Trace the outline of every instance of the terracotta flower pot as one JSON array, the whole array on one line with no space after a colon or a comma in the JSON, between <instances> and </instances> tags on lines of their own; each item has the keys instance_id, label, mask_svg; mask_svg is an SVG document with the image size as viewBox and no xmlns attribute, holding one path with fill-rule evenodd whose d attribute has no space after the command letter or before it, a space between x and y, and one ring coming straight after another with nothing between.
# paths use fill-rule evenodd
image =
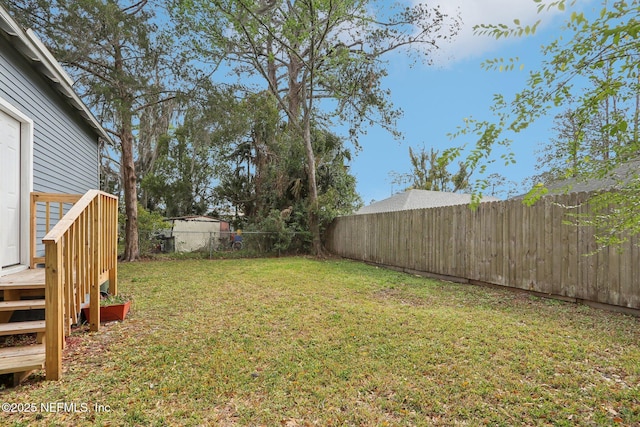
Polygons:
<instances>
[{"instance_id":1,"label":"terracotta flower pot","mask_svg":"<svg viewBox=\"0 0 640 427\"><path fill-rule=\"evenodd\" d=\"M120 320L120 321L124 320L126 316L130 309L131 301L127 301L122 304L117 304L105 306L100 306L100 321L103 322ZM90 309L89 307L83 308L83 312L86 319L90 322Z\"/></svg>"}]
</instances>

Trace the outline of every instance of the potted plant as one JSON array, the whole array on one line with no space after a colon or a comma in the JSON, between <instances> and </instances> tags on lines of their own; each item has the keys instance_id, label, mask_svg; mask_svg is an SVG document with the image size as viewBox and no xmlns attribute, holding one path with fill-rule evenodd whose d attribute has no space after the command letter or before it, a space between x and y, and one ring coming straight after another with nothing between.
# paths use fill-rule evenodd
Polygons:
<instances>
[{"instance_id":1,"label":"potted plant","mask_svg":"<svg viewBox=\"0 0 640 427\"><path fill-rule=\"evenodd\" d=\"M130 308L131 300L129 296L123 295L114 295L102 294L100 304L100 321L103 322L119 320L124 320ZM87 321L90 321L90 307L83 308L83 314Z\"/></svg>"}]
</instances>

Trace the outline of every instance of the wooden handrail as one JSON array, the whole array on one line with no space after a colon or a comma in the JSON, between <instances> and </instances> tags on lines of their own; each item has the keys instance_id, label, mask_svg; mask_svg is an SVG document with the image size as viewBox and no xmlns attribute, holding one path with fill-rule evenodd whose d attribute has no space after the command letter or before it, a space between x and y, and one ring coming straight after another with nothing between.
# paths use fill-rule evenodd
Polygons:
<instances>
[{"instance_id":1,"label":"wooden handrail","mask_svg":"<svg viewBox=\"0 0 640 427\"><path fill-rule=\"evenodd\" d=\"M72 324L76 323L82 306L86 301L86 295L89 295L90 315L90 326L92 331L98 331L100 323L100 285L109 279L109 292L117 295L117 234L118 200L115 196L96 190L90 190L78 200L47 234L43 239L45 247L45 317L46 321L45 340L46 357L45 362L47 380L58 380L62 372L62 352L64 345L64 337L70 334Z\"/></svg>"},{"instance_id":2,"label":"wooden handrail","mask_svg":"<svg viewBox=\"0 0 640 427\"><path fill-rule=\"evenodd\" d=\"M30 268L35 268L39 264L44 264L45 256L37 256L37 242L38 204L44 204L44 224L45 228L43 236L50 231L52 222L51 207L57 205L58 211L58 221L62 218L64 214L65 205L72 205L82 198L82 194L76 194L50 193L36 192L32 192L30 199L30 261Z\"/></svg>"}]
</instances>

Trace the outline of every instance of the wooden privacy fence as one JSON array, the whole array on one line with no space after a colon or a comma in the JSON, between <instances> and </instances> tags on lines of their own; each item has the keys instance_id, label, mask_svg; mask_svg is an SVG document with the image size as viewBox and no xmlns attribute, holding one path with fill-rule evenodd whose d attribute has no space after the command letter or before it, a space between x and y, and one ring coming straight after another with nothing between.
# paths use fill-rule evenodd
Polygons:
<instances>
[{"instance_id":1,"label":"wooden privacy fence","mask_svg":"<svg viewBox=\"0 0 640 427\"><path fill-rule=\"evenodd\" d=\"M591 303L598 303L640 310L640 236L634 236L619 248L603 248L598 253L593 228L566 224L567 212L587 213L589 193L571 194L545 197L532 206L526 206L519 200L483 203L475 210L463 205L405 211L348 216L336 218L327 231L325 238L326 247L335 254L349 258L416 272L422 272L445 276L458 281L494 284Z\"/></svg>"}]
</instances>

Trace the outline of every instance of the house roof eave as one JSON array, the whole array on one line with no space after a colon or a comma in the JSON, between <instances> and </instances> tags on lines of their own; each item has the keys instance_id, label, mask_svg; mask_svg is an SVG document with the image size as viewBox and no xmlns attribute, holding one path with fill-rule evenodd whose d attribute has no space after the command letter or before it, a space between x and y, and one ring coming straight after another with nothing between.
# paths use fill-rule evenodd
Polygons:
<instances>
[{"instance_id":1,"label":"house roof eave","mask_svg":"<svg viewBox=\"0 0 640 427\"><path fill-rule=\"evenodd\" d=\"M97 135L112 144L114 142L73 88L73 81L60 65L42 42L31 29L24 31L4 8L0 7L0 29L4 32L18 52L33 65L36 70L50 81L53 88L64 97L66 102L79 112L84 121L95 130Z\"/></svg>"}]
</instances>

